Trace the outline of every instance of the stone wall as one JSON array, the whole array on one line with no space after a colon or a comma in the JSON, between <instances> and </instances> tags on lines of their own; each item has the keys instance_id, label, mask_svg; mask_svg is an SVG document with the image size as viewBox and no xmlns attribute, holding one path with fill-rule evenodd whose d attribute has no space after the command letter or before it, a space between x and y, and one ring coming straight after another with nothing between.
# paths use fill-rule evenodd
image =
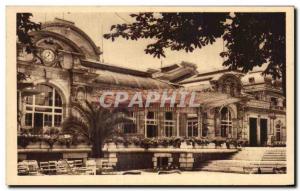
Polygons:
<instances>
[{"instance_id":1,"label":"stone wall","mask_svg":"<svg viewBox=\"0 0 300 191\"><path fill-rule=\"evenodd\" d=\"M133 153L117 153L118 161L116 166L118 170L127 170L144 169L152 169L153 167L152 159L153 155L153 153L137 153L131 152Z\"/></svg>"},{"instance_id":2,"label":"stone wall","mask_svg":"<svg viewBox=\"0 0 300 191\"><path fill-rule=\"evenodd\" d=\"M194 153L193 155L194 159L194 163L193 165L194 169L196 166L196 168L200 166L201 166L202 163L206 161L213 160L222 160L227 159L235 153L208 153L210 154L206 153Z\"/></svg>"}]
</instances>

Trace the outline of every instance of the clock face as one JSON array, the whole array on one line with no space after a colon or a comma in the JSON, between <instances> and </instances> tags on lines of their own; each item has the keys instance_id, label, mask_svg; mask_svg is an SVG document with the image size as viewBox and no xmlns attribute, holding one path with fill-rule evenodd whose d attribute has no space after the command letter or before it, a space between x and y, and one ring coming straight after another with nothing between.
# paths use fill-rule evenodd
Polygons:
<instances>
[{"instance_id":1,"label":"clock face","mask_svg":"<svg viewBox=\"0 0 300 191\"><path fill-rule=\"evenodd\" d=\"M54 61L55 59L55 54L52 50L48 49L44 49L46 50L43 50L42 55L41 53L42 58L44 61L45 62L50 63Z\"/></svg>"}]
</instances>

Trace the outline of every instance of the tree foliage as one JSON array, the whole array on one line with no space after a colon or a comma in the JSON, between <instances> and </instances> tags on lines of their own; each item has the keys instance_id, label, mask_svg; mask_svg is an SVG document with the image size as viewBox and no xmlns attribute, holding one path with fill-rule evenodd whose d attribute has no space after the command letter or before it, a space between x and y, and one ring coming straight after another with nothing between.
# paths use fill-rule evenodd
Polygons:
<instances>
[{"instance_id":1,"label":"tree foliage","mask_svg":"<svg viewBox=\"0 0 300 191\"><path fill-rule=\"evenodd\" d=\"M16 18L16 33L18 42L22 44L20 45L23 47L25 47L25 51L28 53L32 53L35 55L37 55L37 50L32 40L32 37L29 33L32 31L36 31L41 29L41 25L40 23L36 23L32 21L31 22L32 13L17 13ZM27 75L21 72L17 72L17 81L25 80L29 77Z\"/></svg>"},{"instance_id":2,"label":"tree foliage","mask_svg":"<svg viewBox=\"0 0 300 191\"><path fill-rule=\"evenodd\" d=\"M32 41L32 37L29 33L32 31L36 31L41 29L41 23L36 23L32 21L31 22L32 13L17 13L16 27L16 34L19 42L24 46L27 53L34 53L36 50L34 45Z\"/></svg>"},{"instance_id":3,"label":"tree foliage","mask_svg":"<svg viewBox=\"0 0 300 191\"><path fill-rule=\"evenodd\" d=\"M63 131L77 137L82 137L88 142L92 144L92 157L102 157L102 147L105 139L111 136L116 132L116 128L118 124L127 123L133 122L123 115L126 114L126 110L122 110L121 108L116 108L113 110L109 110L109 109L93 105L87 101L83 103L73 103L72 106L75 110L79 112L81 116L76 116L72 115L65 120L62 125Z\"/></svg>"},{"instance_id":4,"label":"tree foliage","mask_svg":"<svg viewBox=\"0 0 300 191\"><path fill-rule=\"evenodd\" d=\"M285 50L285 13L189 13L154 13L148 12L129 15L133 18L134 22L114 25L111 28L111 32L103 36L113 41L119 37L132 40L145 39L152 39L153 42L148 44L144 52L158 58L165 57L165 49L180 51L178 50L184 50L187 52L193 52L196 48L201 48L209 44L213 44L217 38L223 38L225 47L224 51L220 53L221 57L225 58L223 65L233 70L239 69L245 72L251 71L256 66L261 66L267 62L267 66L263 74L271 74L275 80L281 77L285 86L285 59L286 55Z\"/></svg>"}]
</instances>

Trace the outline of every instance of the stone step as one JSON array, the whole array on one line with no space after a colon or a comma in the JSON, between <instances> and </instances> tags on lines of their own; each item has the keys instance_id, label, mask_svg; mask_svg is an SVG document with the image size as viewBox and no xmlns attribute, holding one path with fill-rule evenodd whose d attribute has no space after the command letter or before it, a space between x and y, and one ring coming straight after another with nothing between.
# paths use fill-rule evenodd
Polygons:
<instances>
[{"instance_id":1,"label":"stone step","mask_svg":"<svg viewBox=\"0 0 300 191\"><path fill-rule=\"evenodd\" d=\"M244 148L240 151L234 155L228 160L218 160L208 161L203 163L199 166L199 170L217 172L245 173L259 173L260 170L262 174L263 173L274 173L274 169L282 169L286 168L286 155L285 148L279 148L258 147L256 148Z\"/></svg>"},{"instance_id":2,"label":"stone step","mask_svg":"<svg viewBox=\"0 0 300 191\"><path fill-rule=\"evenodd\" d=\"M245 173L244 169L240 167L208 167L200 169L203 171L217 172L221 172L236 173Z\"/></svg>"},{"instance_id":3,"label":"stone step","mask_svg":"<svg viewBox=\"0 0 300 191\"><path fill-rule=\"evenodd\" d=\"M285 157L287 155L265 155L262 157Z\"/></svg>"},{"instance_id":4,"label":"stone step","mask_svg":"<svg viewBox=\"0 0 300 191\"><path fill-rule=\"evenodd\" d=\"M216 161L211 161L204 163L201 166L203 167L208 166L212 166L229 167L239 167L256 166L280 166L285 165L285 162L281 161L247 161L229 160L214 160Z\"/></svg>"},{"instance_id":5,"label":"stone step","mask_svg":"<svg viewBox=\"0 0 300 191\"><path fill-rule=\"evenodd\" d=\"M282 168L286 167L286 166L285 162L279 161L250 161L244 162L246 161L226 160L215 160L217 161L212 161L204 163L201 165L203 166L198 169L203 171L220 172L241 173L258 173L258 168L260 168L263 174L264 173L273 173L273 169L276 168Z\"/></svg>"},{"instance_id":6,"label":"stone step","mask_svg":"<svg viewBox=\"0 0 300 191\"><path fill-rule=\"evenodd\" d=\"M262 161L286 161L286 158L273 158L275 159L269 158L265 158L267 159L263 158Z\"/></svg>"},{"instance_id":7,"label":"stone step","mask_svg":"<svg viewBox=\"0 0 300 191\"><path fill-rule=\"evenodd\" d=\"M277 156L271 155L264 155L263 158L284 158L287 156L283 155L275 155Z\"/></svg>"}]
</instances>

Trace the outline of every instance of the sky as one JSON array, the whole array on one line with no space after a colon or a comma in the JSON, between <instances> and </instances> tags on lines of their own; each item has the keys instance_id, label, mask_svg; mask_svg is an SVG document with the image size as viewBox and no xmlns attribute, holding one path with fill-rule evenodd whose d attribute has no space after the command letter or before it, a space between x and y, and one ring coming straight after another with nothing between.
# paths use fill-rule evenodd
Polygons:
<instances>
[{"instance_id":1,"label":"sky","mask_svg":"<svg viewBox=\"0 0 300 191\"><path fill-rule=\"evenodd\" d=\"M110 29L113 24L120 24L126 22L131 22L134 20L128 15L131 13L121 12L116 13L112 12L95 12L87 13L59 12L34 12L33 15L32 20L38 22L53 21L55 17L60 18L74 22L76 26L83 30L94 41L96 45L100 47L103 52L103 58L105 63L146 71L149 68L160 68L160 67L184 61L190 62L196 64L200 73L222 68L223 59L218 55L223 49L223 40L219 39L212 45L208 45L200 49L196 49L193 53L186 53L184 50L180 51L176 51L166 50L166 57L161 59L155 58L151 55L145 54L144 50L151 40L140 40L136 41L126 40L122 38L117 38L113 43L111 40L102 38L102 34L109 33Z\"/></svg>"}]
</instances>

